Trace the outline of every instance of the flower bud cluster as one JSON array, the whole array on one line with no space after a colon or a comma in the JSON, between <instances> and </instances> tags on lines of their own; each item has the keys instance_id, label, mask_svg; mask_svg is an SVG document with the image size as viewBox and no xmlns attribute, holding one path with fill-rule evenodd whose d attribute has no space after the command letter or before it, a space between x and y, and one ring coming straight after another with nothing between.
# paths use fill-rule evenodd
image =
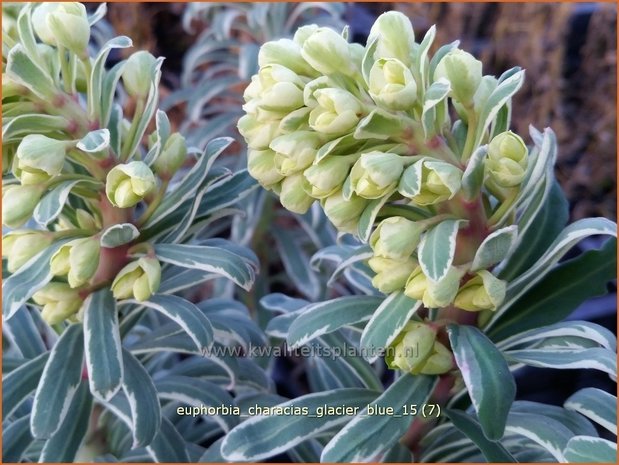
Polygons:
<instances>
[{"instance_id":1,"label":"flower bud cluster","mask_svg":"<svg viewBox=\"0 0 619 465\"><path fill-rule=\"evenodd\" d=\"M368 240L374 254L367 263L375 274L372 283L382 293L402 292L429 308L470 312L493 311L504 301L506 283L492 275L492 264L482 269L472 266L477 249L492 232L506 225L502 213L510 208L527 176L529 150L520 136L508 130L509 122L482 121L492 94L502 81L482 72L482 63L467 52L452 46L443 47L433 59L427 54L435 33L432 28L421 43L416 42L410 20L398 12L382 14L373 25L366 47L347 42L346 34L315 26L301 27L292 38L265 43L259 52L259 71L245 91L245 114L237 124L248 145L248 171L264 187L278 195L284 208L302 214L316 201L320 202L329 220L342 232L357 234L364 241ZM454 252L447 269L439 276L429 275L419 253L420 245L441 222L458 220L456 235L433 245L434 249ZM422 372L423 363L397 356L391 365L406 371L430 373L448 365L444 346L433 340L424 349L423 361L433 360ZM408 345L423 330L416 328L400 344ZM361 216L366 218L362 229L359 225ZM367 229L367 217L371 220L370 233ZM453 114L460 118L452 125Z\"/></svg>"},{"instance_id":2,"label":"flower bud cluster","mask_svg":"<svg viewBox=\"0 0 619 465\"><path fill-rule=\"evenodd\" d=\"M159 289L161 268L150 244L141 244L147 256L135 257L129 252L141 243L139 235L117 245L106 243L102 239L106 230L120 224L129 224L139 229L161 202L169 182L188 158L185 140L180 134L156 131L149 136L149 147L142 147L141 141L155 110L160 62L148 52L138 51L121 64L115 76L101 68L89 51L91 28L84 4L68 2L20 5L2 26L6 40L3 50L3 159L4 171L2 222L11 231L3 236L3 253L9 273L15 273L49 247L55 247L48 264L53 280L33 295L34 302L42 307L42 317L52 324L75 317L89 293L102 287L110 287L116 299L146 300ZM136 106L132 118L123 118L120 109L111 112L108 101L114 96L116 81ZM17 21L30 22L30 27L17 34ZM122 37L115 39L117 46L131 41Z\"/></svg>"}]
</instances>

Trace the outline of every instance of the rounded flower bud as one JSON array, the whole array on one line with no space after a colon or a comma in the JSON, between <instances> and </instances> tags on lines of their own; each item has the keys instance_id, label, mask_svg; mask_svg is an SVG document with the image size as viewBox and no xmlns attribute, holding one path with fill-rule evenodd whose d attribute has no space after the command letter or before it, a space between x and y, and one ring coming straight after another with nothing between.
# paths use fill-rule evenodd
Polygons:
<instances>
[{"instance_id":1,"label":"rounded flower bud","mask_svg":"<svg viewBox=\"0 0 619 465\"><path fill-rule=\"evenodd\" d=\"M305 188L307 193L313 197L318 199L322 199L327 197L334 193L342 187L349 173L355 157L341 156L329 156L306 169L303 173L306 181Z\"/></svg>"},{"instance_id":2,"label":"rounded flower bud","mask_svg":"<svg viewBox=\"0 0 619 465\"><path fill-rule=\"evenodd\" d=\"M33 10L31 20L34 31L41 41L49 45L56 46L56 38L54 33L49 26L47 21L49 14L58 9L61 3L53 2L43 2Z\"/></svg>"},{"instance_id":3,"label":"rounded flower bud","mask_svg":"<svg viewBox=\"0 0 619 465\"><path fill-rule=\"evenodd\" d=\"M48 13L46 20L47 26L49 30L44 33L51 32L56 40L56 44L64 47L82 58L88 58L88 53L87 49L90 37L90 27L85 6L77 2L63 2L56 4L59 6Z\"/></svg>"},{"instance_id":4,"label":"rounded flower bud","mask_svg":"<svg viewBox=\"0 0 619 465\"><path fill-rule=\"evenodd\" d=\"M41 185L11 185L4 188L2 199L2 223L6 226L12 228L16 228L22 225L30 219L34 210L38 203L45 188Z\"/></svg>"},{"instance_id":5,"label":"rounded flower bud","mask_svg":"<svg viewBox=\"0 0 619 465\"><path fill-rule=\"evenodd\" d=\"M97 230L101 229L101 223L100 219L96 217L92 214L81 208L77 208L75 212L76 219L78 224L79 228L87 230Z\"/></svg>"},{"instance_id":6,"label":"rounded flower bud","mask_svg":"<svg viewBox=\"0 0 619 465\"><path fill-rule=\"evenodd\" d=\"M406 283L404 293L409 297L416 300L422 300L424 306L428 308L442 308L451 304L454 300L458 291L460 280L463 274L462 270L452 266L445 276L440 280L435 282L428 278L419 266L411 275Z\"/></svg>"},{"instance_id":7,"label":"rounded flower bud","mask_svg":"<svg viewBox=\"0 0 619 465\"><path fill-rule=\"evenodd\" d=\"M139 301L145 301L154 293L159 289L161 274L161 267L159 262L156 258L150 257L142 257L130 263L120 270L113 282L111 287L113 294L116 299L124 299L133 298Z\"/></svg>"},{"instance_id":8,"label":"rounded flower bud","mask_svg":"<svg viewBox=\"0 0 619 465\"><path fill-rule=\"evenodd\" d=\"M403 14L399 12L391 11L382 14L377 18L370 31L368 39L368 45L375 39L378 40L375 57L386 58L395 58L404 63L405 65L410 66L413 61L413 47L415 43L415 38L413 29L410 20Z\"/></svg>"},{"instance_id":9,"label":"rounded flower bud","mask_svg":"<svg viewBox=\"0 0 619 465\"><path fill-rule=\"evenodd\" d=\"M66 283L61 283L53 282L48 284L34 294L32 298L34 302L43 307L41 315L44 321L51 325L60 323L78 312L83 302L77 290L73 289Z\"/></svg>"},{"instance_id":10,"label":"rounded flower bud","mask_svg":"<svg viewBox=\"0 0 619 465\"><path fill-rule=\"evenodd\" d=\"M259 150L264 150L269 148L269 143L279 134L279 121L275 120L276 121L259 122L253 114L246 114L239 119L237 126L239 132L244 138L249 148Z\"/></svg>"},{"instance_id":11,"label":"rounded flower bud","mask_svg":"<svg viewBox=\"0 0 619 465\"><path fill-rule=\"evenodd\" d=\"M266 111L282 113L282 116L303 106L303 92L304 82L296 73L281 65L275 64L262 66L258 74L260 86L260 91L258 107Z\"/></svg>"},{"instance_id":12,"label":"rounded flower bud","mask_svg":"<svg viewBox=\"0 0 619 465\"><path fill-rule=\"evenodd\" d=\"M368 204L368 200L357 196L353 194L349 200L344 198L341 189L335 193L330 195L323 200L323 208L327 217L336 228L342 232L355 233L357 229L357 225L360 217Z\"/></svg>"},{"instance_id":13,"label":"rounded flower bud","mask_svg":"<svg viewBox=\"0 0 619 465\"><path fill-rule=\"evenodd\" d=\"M2 256L7 258L7 268L9 272L14 273L33 257L46 248L52 243L53 239L49 233L35 230L22 230L20 231L12 231L3 236L2 241Z\"/></svg>"},{"instance_id":14,"label":"rounded flower bud","mask_svg":"<svg viewBox=\"0 0 619 465\"><path fill-rule=\"evenodd\" d=\"M462 171L458 168L448 163L440 161L431 161L428 159L422 159L409 167L405 170L400 180L398 187L398 191L404 196L411 199L415 204L424 206L439 203L454 197L461 187Z\"/></svg>"},{"instance_id":15,"label":"rounded flower bud","mask_svg":"<svg viewBox=\"0 0 619 465\"><path fill-rule=\"evenodd\" d=\"M110 202L115 206L121 208L126 208L134 206L156 187L156 181L154 175L148 166L144 163L140 161L136 161L126 164L118 165L109 172L106 181L106 194Z\"/></svg>"},{"instance_id":16,"label":"rounded flower bud","mask_svg":"<svg viewBox=\"0 0 619 465\"><path fill-rule=\"evenodd\" d=\"M341 73L351 76L358 72L358 68L351 54L349 44L344 37L328 27L319 27L304 39L301 52L303 57L314 69L323 74L328 75L335 73Z\"/></svg>"},{"instance_id":17,"label":"rounded flower bud","mask_svg":"<svg viewBox=\"0 0 619 465\"><path fill-rule=\"evenodd\" d=\"M463 104L470 104L481 82L482 76L482 62L476 59L469 53L459 49L455 49L446 54L439 63L434 74L434 80L441 78L446 78L451 84L451 97Z\"/></svg>"},{"instance_id":18,"label":"rounded flower bud","mask_svg":"<svg viewBox=\"0 0 619 465\"><path fill-rule=\"evenodd\" d=\"M488 147L488 158L486 162L486 169L489 177L498 185L502 187L514 187L519 185L522 181L526 173L528 159L528 150L522 138L509 130L494 137Z\"/></svg>"},{"instance_id":19,"label":"rounded flower bud","mask_svg":"<svg viewBox=\"0 0 619 465\"><path fill-rule=\"evenodd\" d=\"M396 59L380 59L375 62L370 71L369 80L369 89L370 95L376 103L392 110L404 110L408 109L413 105L417 98L417 86L411 72L403 63Z\"/></svg>"},{"instance_id":20,"label":"rounded flower bud","mask_svg":"<svg viewBox=\"0 0 619 465\"><path fill-rule=\"evenodd\" d=\"M436 332L433 328L426 324L421 322L409 322L405 326L394 347L393 359L386 359L391 368L396 368L408 373L419 374L428 357L432 354L436 338Z\"/></svg>"},{"instance_id":21,"label":"rounded flower bud","mask_svg":"<svg viewBox=\"0 0 619 465\"><path fill-rule=\"evenodd\" d=\"M56 175L60 174L64 165L66 150L71 143L54 139L38 134L29 134L23 138L16 151L18 170L21 170L20 177L24 174L32 176L40 181ZM27 175L24 184L29 184Z\"/></svg>"},{"instance_id":22,"label":"rounded flower bud","mask_svg":"<svg viewBox=\"0 0 619 465\"><path fill-rule=\"evenodd\" d=\"M497 278L487 270L482 270L477 272L475 276L464 284L460 289L455 299L455 306L464 310L471 311L491 310L494 311L504 301L506 290L506 282Z\"/></svg>"},{"instance_id":23,"label":"rounded flower bud","mask_svg":"<svg viewBox=\"0 0 619 465\"><path fill-rule=\"evenodd\" d=\"M281 203L286 209L295 213L303 214L307 212L307 211L315 200L307 194L303 188L303 177L302 173L297 173L284 179L281 183L281 190L279 194Z\"/></svg>"},{"instance_id":24,"label":"rounded flower bud","mask_svg":"<svg viewBox=\"0 0 619 465\"><path fill-rule=\"evenodd\" d=\"M372 280L372 285L380 291L386 294L403 289L410 275L416 268L418 264L414 259L410 258L399 260L375 256L369 259L368 263L370 267L376 274Z\"/></svg>"},{"instance_id":25,"label":"rounded flower bud","mask_svg":"<svg viewBox=\"0 0 619 465\"><path fill-rule=\"evenodd\" d=\"M273 185L281 181L284 177L277 169L275 165L275 152L269 149L261 150L249 149L247 155L248 173L264 187L268 189Z\"/></svg>"},{"instance_id":26,"label":"rounded flower bud","mask_svg":"<svg viewBox=\"0 0 619 465\"><path fill-rule=\"evenodd\" d=\"M153 165L154 170L160 177L169 179L182 166L186 159L187 149L185 138L179 133L174 133L167 140L161 152L155 161Z\"/></svg>"},{"instance_id":27,"label":"rounded flower bud","mask_svg":"<svg viewBox=\"0 0 619 465\"><path fill-rule=\"evenodd\" d=\"M408 259L413 253L420 241L420 237L426 227L419 223L407 219L403 217L395 216L385 219L379 224L370 237L370 244L376 256L398 260Z\"/></svg>"},{"instance_id":28,"label":"rounded flower bud","mask_svg":"<svg viewBox=\"0 0 619 465\"><path fill-rule=\"evenodd\" d=\"M395 189L398 184L404 168L404 163L401 156L391 153L374 151L362 154L351 170L351 181L352 189L360 196L369 199L374 199L379 198L389 193Z\"/></svg>"},{"instance_id":29,"label":"rounded flower bud","mask_svg":"<svg viewBox=\"0 0 619 465\"><path fill-rule=\"evenodd\" d=\"M274 163L279 173L284 176L288 176L303 170L312 164L316 156L318 149L322 144L320 136L314 132L308 131L301 131L293 133L287 134L278 137L272 140L270 147L275 153Z\"/></svg>"},{"instance_id":30,"label":"rounded flower bud","mask_svg":"<svg viewBox=\"0 0 619 465\"><path fill-rule=\"evenodd\" d=\"M434 375L438 375L446 373L454 368L454 362L453 355L442 343L435 341L432 352L419 371L421 374Z\"/></svg>"},{"instance_id":31,"label":"rounded flower bud","mask_svg":"<svg viewBox=\"0 0 619 465\"><path fill-rule=\"evenodd\" d=\"M138 51L130 56L127 60L122 73L122 78L125 89L129 95L137 99L145 99L149 92L153 75L157 60L153 55L146 51Z\"/></svg>"},{"instance_id":32,"label":"rounded flower bud","mask_svg":"<svg viewBox=\"0 0 619 465\"><path fill-rule=\"evenodd\" d=\"M334 88L323 88L314 91L313 96L316 100L317 106L311 110L309 117L309 124L311 128L318 132L331 136L343 135L352 131L357 125L363 110L361 104L354 95L349 92L342 89Z\"/></svg>"},{"instance_id":33,"label":"rounded flower bud","mask_svg":"<svg viewBox=\"0 0 619 465\"><path fill-rule=\"evenodd\" d=\"M317 72L306 62L301 53L301 47L302 43L288 39L281 39L268 42L261 46L258 55L258 63L260 67L273 64L281 65L300 75L312 77L316 76ZM304 26L295 33L295 38L304 30Z\"/></svg>"},{"instance_id":34,"label":"rounded flower bud","mask_svg":"<svg viewBox=\"0 0 619 465\"><path fill-rule=\"evenodd\" d=\"M57 276L67 275L68 283L71 288L79 287L88 282L94 275L99 265L100 251L100 243L98 237L87 237L73 240L61 246L50 259L50 269L51 273Z\"/></svg>"}]
</instances>

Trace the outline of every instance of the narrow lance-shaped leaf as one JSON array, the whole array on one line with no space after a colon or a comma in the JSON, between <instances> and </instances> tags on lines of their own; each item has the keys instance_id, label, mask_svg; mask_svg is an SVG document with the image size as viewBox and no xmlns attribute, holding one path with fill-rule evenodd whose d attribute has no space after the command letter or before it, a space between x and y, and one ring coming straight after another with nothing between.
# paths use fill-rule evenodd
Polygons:
<instances>
[{"instance_id":1,"label":"narrow lance-shaped leaf","mask_svg":"<svg viewBox=\"0 0 619 465\"><path fill-rule=\"evenodd\" d=\"M379 397L370 404L371 408L393 408L394 415L374 415L370 413L367 407L332 438L324 448L321 458L321 462L364 462L371 461L381 454L385 452L400 439L410 425L413 417L407 414L412 404L421 405L427 402L436 382L436 377L405 374L395 382Z\"/></svg>"},{"instance_id":2,"label":"narrow lance-shaped leaf","mask_svg":"<svg viewBox=\"0 0 619 465\"><path fill-rule=\"evenodd\" d=\"M508 463L517 461L501 443L489 440L485 436L480 425L475 419L463 412L458 410L447 410L446 414L453 423L455 427L461 431L477 445L489 463Z\"/></svg>"},{"instance_id":3,"label":"narrow lance-shaped leaf","mask_svg":"<svg viewBox=\"0 0 619 465\"><path fill-rule=\"evenodd\" d=\"M617 444L606 439L584 436L575 436L569 440L563 454L566 460L571 463L617 463Z\"/></svg>"},{"instance_id":4,"label":"narrow lance-shaped leaf","mask_svg":"<svg viewBox=\"0 0 619 465\"><path fill-rule=\"evenodd\" d=\"M90 295L84 303L84 337L86 361L89 375L89 383L91 392L104 400L109 400L121 387L123 375L122 349L120 340L118 316L116 304L111 292L106 288Z\"/></svg>"},{"instance_id":5,"label":"narrow lance-shaped leaf","mask_svg":"<svg viewBox=\"0 0 619 465\"><path fill-rule=\"evenodd\" d=\"M371 363L376 360L391 342L395 339L412 316L421 306L422 302L411 299L401 292L396 292L387 297L374 313L372 317L366 326L361 337L360 345L365 351L364 357Z\"/></svg>"},{"instance_id":6,"label":"narrow lance-shaped leaf","mask_svg":"<svg viewBox=\"0 0 619 465\"><path fill-rule=\"evenodd\" d=\"M87 383L83 381L79 387L77 393L73 398L67 414L63 422L58 430L51 438L46 441L40 456L39 461L45 463L61 462L61 463L74 461L79 448L88 430L91 415L92 403L93 399L88 390Z\"/></svg>"},{"instance_id":7,"label":"narrow lance-shaped leaf","mask_svg":"<svg viewBox=\"0 0 619 465\"><path fill-rule=\"evenodd\" d=\"M379 307L383 299L369 296L346 296L308 306L294 322L290 327L287 339L288 343L291 347L300 346L318 336L332 332L342 327L370 319L375 310Z\"/></svg>"},{"instance_id":8,"label":"narrow lance-shaped leaf","mask_svg":"<svg viewBox=\"0 0 619 465\"><path fill-rule=\"evenodd\" d=\"M461 220L445 220L426 233L420 242L418 255L420 265L425 275L430 279L436 282L443 278L449 270L454 258L456 243L456 238L460 225L464 222Z\"/></svg>"},{"instance_id":9,"label":"narrow lance-shaped leaf","mask_svg":"<svg viewBox=\"0 0 619 465\"><path fill-rule=\"evenodd\" d=\"M228 461L256 461L277 455L337 425L344 423L350 419L350 415L317 415L317 408L340 406L344 404L353 412L355 407L363 408L377 396L378 392L362 389L351 388L322 392L303 396L278 405L282 408L298 407L299 411L297 415L284 415L254 416L233 429L225 438L221 446L221 454ZM307 409L307 414L302 414L303 408Z\"/></svg>"},{"instance_id":10,"label":"narrow lance-shaped leaf","mask_svg":"<svg viewBox=\"0 0 619 465\"><path fill-rule=\"evenodd\" d=\"M2 384L2 416L6 420L38 386L41 375L49 357L49 353L47 352L40 355L36 358L28 361L3 377Z\"/></svg>"},{"instance_id":11,"label":"narrow lance-shaped leaf","mask_svg":"<svg viewBox=\"0 0 619 465\"><path fill-rule=\"evenodd\" d=\"M68 411L72 400L79 386L82 376L83 354L83 329L81 324L74 324L66 328L51 351L50 356L45 366L35 394L31 419L31 429L35 438L49 438L59 429Z\"/></svg>"},{"instance_id":12,"label":"narrow lance-shaped leaf","mask_svg":"<svg viewBox=\"0 0 619 465\"><path fill-rule=\"evenodd\" d=\"M140 304L158 311L178 324L191 338L199 351L211 346L213 342L213 329L207 317L192 303L180 297L172 295L167 295L157 294L150 297L149 301L140 302L131 300L123 301L123 303L129 303Z\"/></svg>"},{"instance_id":13,"label":"narrow lance-shaped leaf","mask_svg":"<svg viewBox=\"0 0 619 465\"><path fill-rule=\"evenodd\" d=\"M478 329L472 326L456 325L449 325L448 330L449 337L456 362L459 368L477 414L484 434L488 439L496 441L503 436L508 412L515 397L516 389L514 379L502 354L490 340Z\"/></svg>"},{"instance_id":14,"label":"narrow lance-shaped leaf","mask_svg":"<svg viewBox=\"0 0 619 465\"><path fill-rule=\"evenodd\" d=\"M571 396L565 401L564 406L566 409L573 410L589 418L612 433L617 433L617 398L613 395L601 390L597 388L585 388L580 390Z\"/></svg>"},{"instance_id":15,"label":"narrow lance-shaped leaf","mask_svg":"<svg viewBox=\"0 0 619 465\"><path fill-rule=\"evenodd\" d=\"M128 401L131 414L132 424L133 448L147 445L151 443L157 434L162 420L159 401L157 397L157 392L149 375L141 364L130 352L123 350L124 375L122 389Z\"/></svg>"},{"instance_id":16,"label":"narrow lance-shaped leaf","mask_svg":"<svg viewBox=\"0 0 619 465\"><path fill-rule=\"evenodd\" d=\"M255 275L253 268L240 256L228 250L218 247L177 244L161 244L155 246L155 251L157 256L161 261L182 267L187 268L199 269L204 271L216 273L228 278L245 290L249 290L252 286Z\"/></svg>"},{"instance_id":17,"label":"narrow lance-shaped leaf","mask_svg":"<svg viewBox=\"0 0 619 465\"><path fill-rule=\"evenodd\" d=\"M29 417L25 416L11 423L3 424L2 447L2 458L4 463L19 463L27 450L30 446L34 439L30 431Z\"/></svg>"}]
</instances>

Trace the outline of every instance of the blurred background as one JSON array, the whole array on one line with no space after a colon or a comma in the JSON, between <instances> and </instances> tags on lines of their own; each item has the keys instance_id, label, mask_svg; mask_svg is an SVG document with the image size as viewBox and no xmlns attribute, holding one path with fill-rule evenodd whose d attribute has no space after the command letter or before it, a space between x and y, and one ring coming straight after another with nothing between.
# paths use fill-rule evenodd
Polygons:
<instances>
[{"instance_id":1,"label":"blurred background","mask_svg":"<svg viewBox=\"0 0 619 465\"><path fill-rule=\"evenodd\" d=\"M484 62L484 72L498 75L513 66L520 66L526 69L527 76L524 88L515 96L512 123L515 130L526 136L529 123L539 128L550 126L556 132L560 143L557 175L570 201L572 220L590 216L603 216L616 220L616 32L617 6L612 3L401 3L382 2L378 3L343 3L345 21L350 24L353 40L363 43L376 16L385 11L395 9L404 12L412 21L417 37L422 37L432 24L438 25L435 47L459 39L464 49L473 53ZM186 3L110 3L108 19L117 33L132 36L136 47L165 57L162 96L174 90L180 83L184 56L205 28L209 28L208 19L186 15ZM177 118L183 119L182 108L175 108Z\"/></svg>"}]
</instances>

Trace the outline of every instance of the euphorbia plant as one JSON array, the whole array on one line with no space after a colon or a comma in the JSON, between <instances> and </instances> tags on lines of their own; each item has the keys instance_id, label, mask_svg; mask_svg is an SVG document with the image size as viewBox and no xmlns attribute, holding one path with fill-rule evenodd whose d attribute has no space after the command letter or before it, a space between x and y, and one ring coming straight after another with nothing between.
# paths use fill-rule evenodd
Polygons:
<instances>
[{"instance_id":1,"label":"euphorbia plant","mask_svg":"<svg viewBox=\"0 0 619 465\"><path fill-rule=\"evenodd\" d=\"M512 371L524 365L555 368L589 368L602 370L616 380L616 338L602 327L586 322L561 322L583 299L606 292L605 283L614 278L615 241L558 265L562 257L583 238L593 235L616 235L616 224L604 218L584 219L567 226L566 202L552 174L557 149L553 131L531 129L532 148L528 149L523 136L509 131L511 99L523 83L524 71L514 68L497 77L483 74L482 63L453 42L429 55L435 32L434 27L417 43L409 19L393 11L377 18L365 47L347 42L347 34L316 26L300 27L293 38L267 42L258 55L260 70L245 91L245 114L237 124L248 145L248 170L263 186L277 194L284 208L302 214L318 201L338 231L358 237L358 248L317 254L317 260L337 258L343 267L356 266L385 297L378 299L370 288L365 296L347 296L294 309L271 326L294 347L335 335L358 347L370 363L384 355L397 380L382 393L376 392L375 379L359 363L348 371L356 376L330 380L331 390L304 396L288 403L309 408L346 401L351 405L393 407L395 415L369 415L369 407L353 418L339 412L326 418L253 418L235 428L223 441L220 452L229 460L263 460L313 437L328 437L320 458L327 462L411 459L399 440L412 452L414 461L454 461L448 438L460 440L457 460L473 461L484 457L490 461L613 461L617 446L599 436L586 417L612 430L616 398L599 390L582 390L569 399L562 408L518 401ZM440 405L443 413L430 420L423 405Z\"/></svg>"},{"instance_id":2,"label":"euphorbia plant","mask_svg":"<svg viewBox=\"0 0 619 465\"><path fill-rule=\"evenodd\" d=\"M117 459L132 451L154 460L172 462L198 460L204 450L185 446L185 434L220 435L235 425L235 420L216 416L217 423L184 420L172 411L176 402L215 405L235 402L226 390L270 390L264 372L248 358L238 362L207 353L216 346L262 344L265 340L242 305L230 299L209 299L196 304L176 294L203 282L224 277L246 290L253 284L258 261L251 251L223 239L209 237L209 224L252 189L236 182L247 175L212 166L233 139L221 138L209 142L204 150L188 146L180 133L172 133L166 113L157 110L161 60L141 50L106 70L106 60L113 49L131 47L129 37L111 38L98 52L89 48L91 25L105 15L105 4L90 17L79 2L13 6L3 22L3 225L9 228L3 236L3 256L6 266L3 287L3 319L7 340L3 386L4 460L72 461L76 456L85 461L100 453L113 453ZM107 434L132 439L107 448L96 438ZM199 355L193 359L180 363L178 353ZM123 103L135 107L131 115L124 114Z\"/></svg>"}]
</instances>

